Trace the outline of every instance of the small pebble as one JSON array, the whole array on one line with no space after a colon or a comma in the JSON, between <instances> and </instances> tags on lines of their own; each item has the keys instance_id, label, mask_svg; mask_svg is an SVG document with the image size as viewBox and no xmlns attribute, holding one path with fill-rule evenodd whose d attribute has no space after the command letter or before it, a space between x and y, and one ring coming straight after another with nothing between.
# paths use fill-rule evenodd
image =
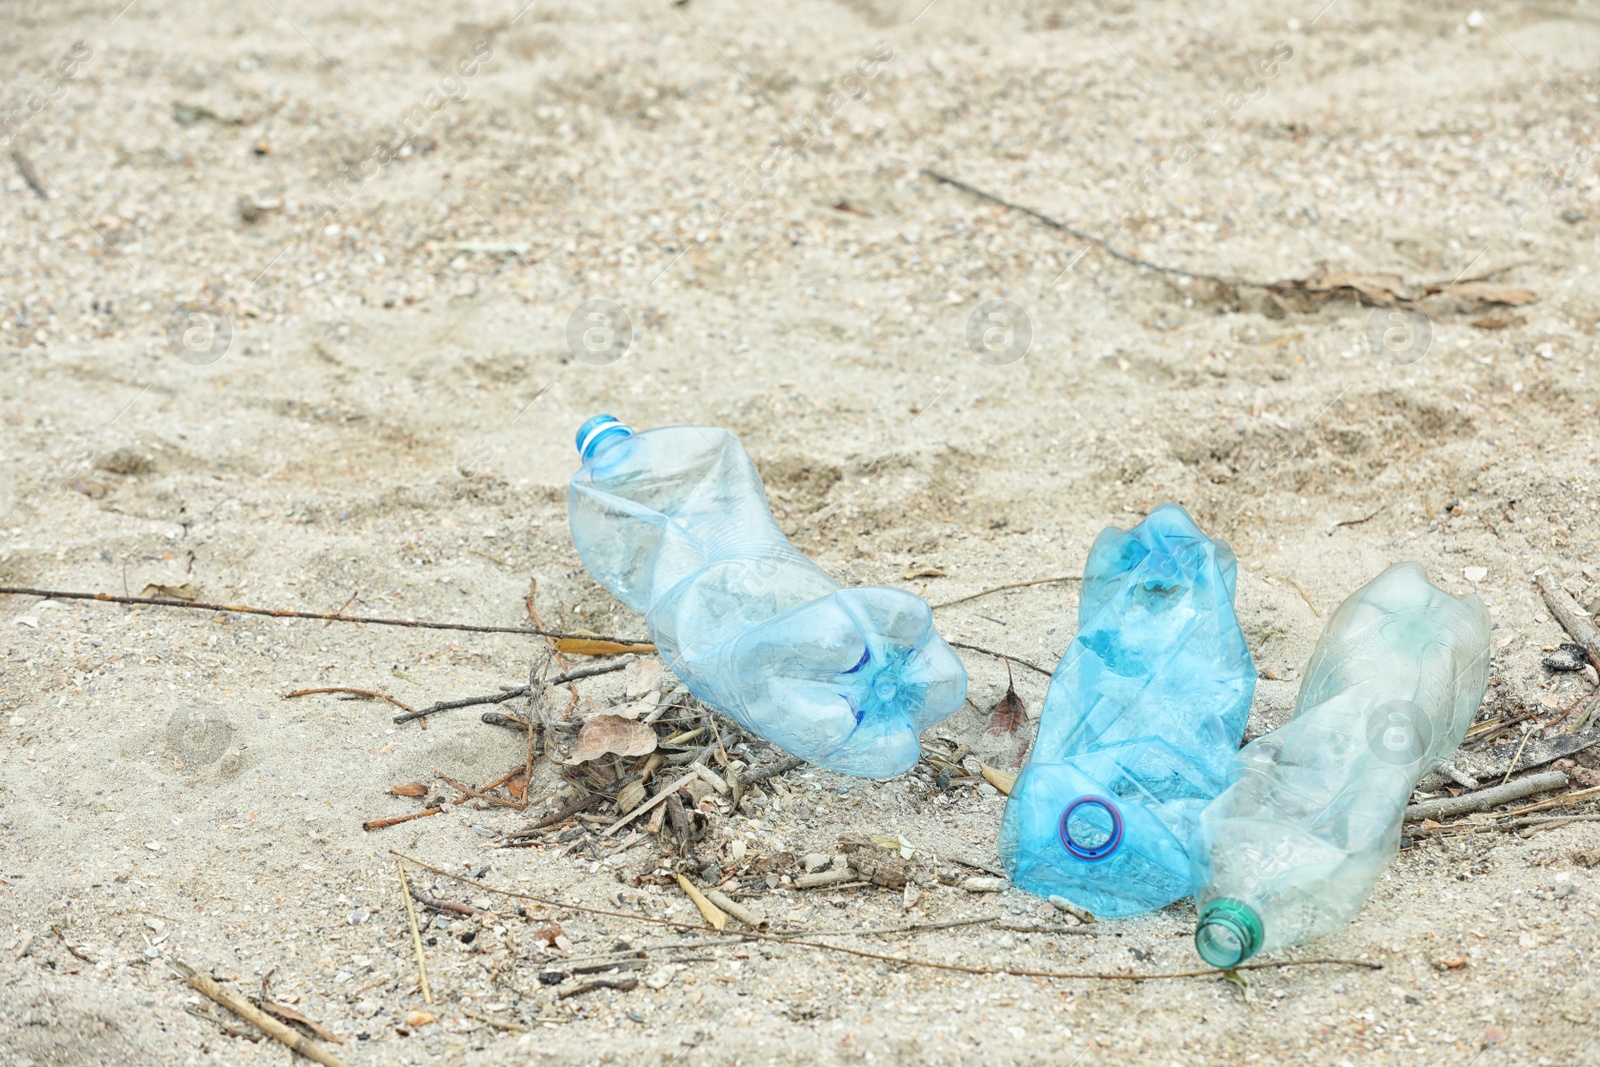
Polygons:
<instances>
[{"instance_id":1,"label":"small pebble","mask_svg":"<svg viewBox=\"0 0 1600 1067\"><path fill-rule=\"evenodd\" d=\"M365 910L355 910L349 914L349 925L356 926L363 924L370 917L370 913Z\"/></svg>"}]
</instances>

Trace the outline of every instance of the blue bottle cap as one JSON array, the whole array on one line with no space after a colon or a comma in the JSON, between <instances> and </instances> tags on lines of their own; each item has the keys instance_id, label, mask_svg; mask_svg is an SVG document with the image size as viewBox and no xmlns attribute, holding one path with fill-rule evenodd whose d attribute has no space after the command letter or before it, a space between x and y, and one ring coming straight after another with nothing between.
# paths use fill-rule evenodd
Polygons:
<instances>
[{"instance_id":1,"label":"blue bottle cap","mask_svg":"<svg viewBox=\"0 0 1600 1067\"><path fill-rule=\"evenodd\" d=\"M579 429L576 436L576 444L582 462L587 462L594 454L602 441L608 441L631 435L635 432L612 415L602 414L591 417Z\"/></svg>"}]
</instances>

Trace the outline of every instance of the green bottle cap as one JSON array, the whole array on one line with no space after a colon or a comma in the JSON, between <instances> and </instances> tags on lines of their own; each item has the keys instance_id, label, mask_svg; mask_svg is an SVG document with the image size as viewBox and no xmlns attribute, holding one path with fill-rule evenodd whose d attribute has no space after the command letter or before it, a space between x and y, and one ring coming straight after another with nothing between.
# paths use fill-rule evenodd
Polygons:
<instances>
[{"instance_id":1,"label":"green bottle cap","mask_svg":"<svg viewBox=\"0 0 1600 1067\"><path fill-rule=\"evenodd\" d=\"M1226 898L1212 902L1201 915L1195 936L1196 949L1205 962L1217 968L1230 969L1249 959L1258 951L1263 939L1263 926L1255 911L1243 902Z\"/></svg>"}]
</instances>

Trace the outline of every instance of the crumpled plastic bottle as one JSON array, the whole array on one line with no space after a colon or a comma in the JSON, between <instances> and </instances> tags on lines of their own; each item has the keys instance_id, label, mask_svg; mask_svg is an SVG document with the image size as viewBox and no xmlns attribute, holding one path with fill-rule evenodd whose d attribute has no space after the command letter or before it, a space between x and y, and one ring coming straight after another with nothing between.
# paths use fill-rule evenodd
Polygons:
<instances>
[{"instance_id":1,"label":"crumpled plastic bottle","mask_svg":"<svg viewBox=\"0 0 1600 1067\"><path fill-rule=\"evenodd\" d=\"M1002 819L1000 854L1013 884L1043 897L1058 896L1101 917L1121 917L1164 906L1190 893L1190 840L1198 813L1225 785L1224 773L1239 744L1255 688L1255 671L1233 608L1237 561L1227 545L1209 540L1180 506L1163 504L1129 532L1108 527L1093 544L1085 567L1077 633L1050 682L1030 760L1015 782Z\"/></svg>"},{"instance_id":2,"label":"crumpled plastic bottle","mask_svg":"<svg viewBox=\"0 0 1600 1067\"><path fill-rule=\"evenodd\" d=\"M1291 722L1244 747L1234 760L1228 788L1203 812L1195 849L1196 949L1209 964L1228 969L1256 954L1320 937L1352 919L1397 851L1405 807L1416 782L1456 750L1486 692L1491 621L1477 596L1459 599L1434 586L1417 563L1395 564L1346 600L1333 615L1311 657Z\"/></svg>"},{"instance_id":3,"label":"crumpled plastic bottle","mask_svg":"<svg viewBox=\"0 0 1600 1067\"><path fill-rule=\"evenodd\" d=\"M772 518L759 475L737 438L724 428L670 427L635 433L608 414L588 420L576 436L583 465L569 483L569 519L574 542L590 574L622 601L646 616L646 624L666 663L698 699L783 749L822 767L857 776L886 777L911 769L920 756L919 734L958 709L965 699L966 675L963 665L935 630L927 602L907 591L880 587L845 588L793 548Z\"/></svg>"}]
</instances>

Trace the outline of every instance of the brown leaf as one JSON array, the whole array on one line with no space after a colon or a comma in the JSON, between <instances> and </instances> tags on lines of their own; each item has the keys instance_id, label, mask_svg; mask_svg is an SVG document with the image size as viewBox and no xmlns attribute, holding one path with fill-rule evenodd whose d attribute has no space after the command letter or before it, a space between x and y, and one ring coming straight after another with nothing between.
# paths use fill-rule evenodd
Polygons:
<instances>
[{"instance_id":1,"label":"brown leaf","mask_svg":"<svg viewBox=\"0 0 1600 1067\"><path fill-rule=\"evenodd\" d=\"M1308 290L1326 292L1349 288L1376 303L1390 305L1410 300L1413 296L1407 283L1399 275L1385 274L1355 274L1336 270L1320 272L1310 277L1291 283Z\"/></svg>"},{"instance_id":2,"label":"brown leaf","mask_svg":"<svg viewBox=\"0 0 1600 1067\"><path fill-rule=\"evenodd\" d=\"M647 654L656 652L656 646L648 643L631 644L599 639L569 637L556 639L555 650L560 653L575 655L602 656L629 653Z\"/></svg>"},{"instance_id":3,"label":"brown leaf","mask_svg":"<svg viewBox=\"0 0 1600 1067\"><path fill-rule=\"evenodd\" d=\"M1008 679L1008 690L992 709L988 732L995 734L1015 734L1027 722L1027 714L1025 705Z\"/></svg>"},{"instance_id":4,"label":"brown leaf","mask_svg":"<svg viewBox=\"0 0 1600 1067\"><path fill-rule=\"evenodd\" d=\"M259 1005L262 1010L288 1023L298 1023L309 1029L314 1035L323 1040L335 1043L343 1043L341 1038L314 1021L292 1008L262 1000Z\"/></svg>"},{"instance_id":5,"label":"brown leaf","mask_svg":"<svg viewBox=\"0 0 1600 1067\"><path fill-rule=\"evenodd\" d=\"M164 598L191 601L197 599L198 591L194 585L186 582L180 585L169 585L154 583L148 583L140 593L140 598Z\"/></svg>"},{"instance_id":6,"label":"brown leaf","mask_svg":"<svg viewBox=\"0 0 1600 1067\"><path fill-rule=\"evenodd\" d=\"M428 790L427 786L419 782L413 782L392 787L388 792L392 795L399 797L421 797L426 795Z\"/></svg>"},{"instance_id":7,"label":"brown leaf","mask_svg":"<svg viewBox=\"0 0 1600 1067\"><path fill-rule=\"evenodd\" d=\"M602 713L588 717L580 729L576 745L567 756L568 763L576 763L599 758L611 754L628 757L648 755L657 748L657 735L649 725L633 721L618 715Z\"/></svg>"},{"instance_id":8,"label":"brown leaf","mask_svg":"<svg viewBox=\"0 0 1600 1067\"><path fill-rule=\"evenodd\" d=\"M1538 300L1538 295L1530 289L1487 283L1463 283L1446 286L1443 292L1458 296L1477 299L1483 302L1519 306L1533 303Z\"/></svg>"},{"instance_id":9,"label":"brown leaf","mask_svg":"<svg viewBox=\"0 0 1600 1067\"><path fill-rule=\"evenodd\" d=\"M655 704L639 700L634 700L589 712L583 716L586 720L600 714L608 714L631 720L637 720L643 715L655 709Z\"/></svg>"},{"instance_id":10,"label":"brown leaf","mask_svg":"<svg viewBox=\"0 0 1600 1067\"><path fill-rule=\"evenodd\" d=\"M507 781L506 786L507 790L514 799L521 800L526 796L527 788L527 779L524 773L519 773Z\"/></svg>"},{"instance_id":11,"label":"brown leaf","mask_svg":"<svg viewBox=\"0 0 1600 1067\"><path fill-rule=\"evenodd\" d=\"M981 768L982 777L1003 795L1009 796L1017 778L1017 774L1000 770L983 764Z\"/></svg>"},{"instance_id":12,"label":"brown leaf","mask_svg":"<svg viewBox=\"0 0 1600 1067\"><path fill-rule=\"evenodd\" d=\"M650 692L660 690L665 673L664 661L656 657L647 657L636 660L624 669L624 693L631 698L641 697Z\"/></svg>"}]
</instances>

